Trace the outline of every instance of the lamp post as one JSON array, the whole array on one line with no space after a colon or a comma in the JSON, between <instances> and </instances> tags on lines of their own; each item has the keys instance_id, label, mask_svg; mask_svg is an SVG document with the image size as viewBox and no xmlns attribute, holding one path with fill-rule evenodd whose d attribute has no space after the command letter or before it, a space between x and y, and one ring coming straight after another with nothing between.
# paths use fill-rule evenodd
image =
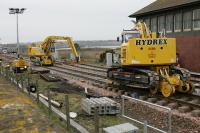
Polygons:
<instances>
[{"instance_id":1,"label":"lamp post","mask_svg":"<svg viewBox=\"0 0 200 133\"><path fill-rule=\"evenodd\" d=\"M18 21L18 16L19 14L23 14L26 9L27 8L9 8L9 14L16 14L16 18L17 30L17 53L19 58L19 53L20 55L19 50L19 34Z\"/></svg>"}]
</instances>

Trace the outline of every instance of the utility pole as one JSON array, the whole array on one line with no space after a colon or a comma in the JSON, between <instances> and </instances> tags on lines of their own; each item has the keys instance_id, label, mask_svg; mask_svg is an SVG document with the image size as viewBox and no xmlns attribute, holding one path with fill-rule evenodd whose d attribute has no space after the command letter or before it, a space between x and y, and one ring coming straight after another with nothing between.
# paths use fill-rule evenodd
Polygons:
<instances>
[{"instance_id":1,"label":"utility pole","mask_svg":"<svg viewBox=\"0 0 200 133\"><path fill-rule=\"evenodd\" d=\"M20 53L19 48L19 29L18 25L19 27L18 20L18 16L19 14L23 14L26 9L27 8L9 8L9 14L16 14L16 19L17 33L17 54L19 58Z\"/></svg>"}]
</instances>

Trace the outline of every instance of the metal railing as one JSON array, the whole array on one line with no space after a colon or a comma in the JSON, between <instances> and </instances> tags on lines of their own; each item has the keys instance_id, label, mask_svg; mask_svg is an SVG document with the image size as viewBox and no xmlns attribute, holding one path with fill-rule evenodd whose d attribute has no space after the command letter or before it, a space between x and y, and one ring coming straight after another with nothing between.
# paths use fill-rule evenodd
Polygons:
<instances>
[{"instance_id":1,"label":"metal railing","mask_svg":"<svg viewBox=\"0 0 200 133\"><path fill-rule=\"evenodd\" d=\"M147 133L147 127L148 127L159 132L164 133L171 133L172 131L172 115L171 108L166 107L155 104L141 100L127 96L123 95L122 98L122 116L137 123L144 125L144 132ZM142 104L150 105L152 106L161 108L168 111L168 131L165 131L156 127L152 126L147 123L147 121L143 122L140 121L132 118L128 116L126 116L124 112L125 110L125 99L130 99L134 101L144 103Z\"/></svg>"}]
</instances>

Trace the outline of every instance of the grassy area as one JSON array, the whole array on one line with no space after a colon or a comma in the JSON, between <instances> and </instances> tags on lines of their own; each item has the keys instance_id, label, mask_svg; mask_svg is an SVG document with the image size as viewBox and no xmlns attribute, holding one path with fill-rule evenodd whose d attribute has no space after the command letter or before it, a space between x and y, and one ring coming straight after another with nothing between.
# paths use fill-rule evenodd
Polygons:
<instances>
[{"instance_id":1,"label":"grassy area","mask_svg":"<svg viewBox=\"0 0 200 133\"><path fill-rule=\"evenodd\" d=\"M63 93L57 92L51 92L51 97L55 100L64 103L63 105L64 105L61 109L62 112L65 113L65 107L64 99L65 95L67 95L69 96L70 110L72 112L76 112L78 115L78 117L74 119L77 122L86 128L88 131L93 132L94 132L94 116L88 116L81 108L81 99L84 98L84 95L80 93L73 93L67 92ZM102 130L102 128L107 127L118 124L124 123L127 121L119 116L121 115L101 115L100 117L99 115L100 121L100 125L101 129L99 130ZM36 74L33 74L31 78L32 79L31 82L36 82L34 81L38 80L39 88L40 92L44 94L46 94L48 87L59 87L61 83L62 82L47 82L40 78L40 76ZM68 86L66 86L66 89L68 89ZM56 117L55 120L56 121L57 121ZM46 113L46 110L45 111ZM54 117L53 118L54 120Z\"/></svg>"},{"instance_id":2,"label":"grassy area","mask_svg":"<svg viewBox=\"0 0 200 133\"><path fill-rule=\"evenodd\" d=\"M61 118L59 118L56 114L52 113L49 115L50 120L54 123L56 123L60 125L63 129L66 129L66 125L65 121L61 120ZM48 113L48 108L42 104L40 102L39 107L41 109L42 113L48 114L49 112ZM70 128L68 132L71 133L76 133L76 131L72 128Z\"/></svg>"},{"instance_id":3,"label":"grassy area","mask_svg":"<svg viewBox=\"0 0 200 133\"><path fill-rule=\"evenodd\" d=\"M1 77L0 80L0 122L1 120L0 128L0 132L7 132L11 133L22 132L60 132L60 133L64 132L64 128L61 128L61 127L55 119L56 118L52 117L54 119L50 120L48 118L48 116L44 115L48 113L42 111L42 108L37 106L36 102L35 102L28 97L25 93L23 93L20 91L12 84L7 80L6 79Z\"/></svg>"}]
</instances>

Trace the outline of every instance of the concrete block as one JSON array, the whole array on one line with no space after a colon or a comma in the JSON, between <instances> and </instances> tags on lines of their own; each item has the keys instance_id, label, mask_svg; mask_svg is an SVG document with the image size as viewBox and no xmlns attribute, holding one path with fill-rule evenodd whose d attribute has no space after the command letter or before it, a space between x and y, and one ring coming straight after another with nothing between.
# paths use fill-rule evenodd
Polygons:
<instances>
[{"instance_id":1,"label":"concrete block","mask_svg":"<svg viewBox=\"0 0 200 133\"><path fill-rule=\"evenodd\" d=\"M90 115L93 115L94 113L95 108L97 108L98 112L103 115L104 114L116 114L120 113L120 108L121 110L120 104L106 97L101 97L103 98L93 98L87 99L89 98L83 99L82 100L81 105L83 110Z\"/></svg>"},{"instance_id":2,"label":"concrete block","mask_svg":"<svg viewBox=\"0 0 200 133\"><path fill-rule=\"evenodd\" d=\"M129 123L123 123L125 124L116 125L111 127L103 128L103 132L106 133L139 133L139 128Z\"/></svg>"}]
</instances>

